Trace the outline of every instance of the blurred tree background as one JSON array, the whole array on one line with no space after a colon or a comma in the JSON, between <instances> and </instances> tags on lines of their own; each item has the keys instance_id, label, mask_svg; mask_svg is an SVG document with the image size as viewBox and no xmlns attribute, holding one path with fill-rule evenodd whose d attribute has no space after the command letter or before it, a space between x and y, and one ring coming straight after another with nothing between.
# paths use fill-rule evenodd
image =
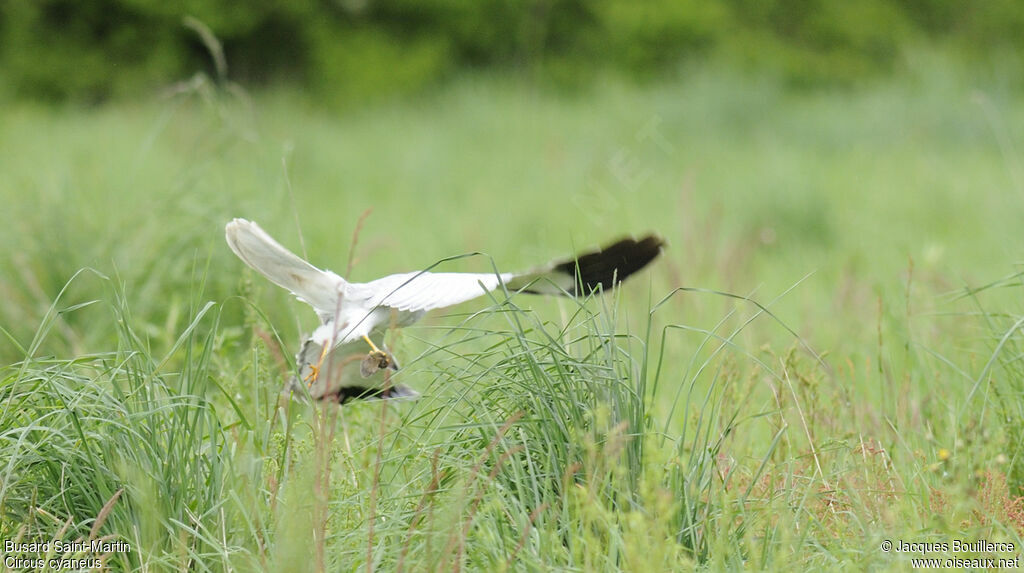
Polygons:
<instances>
[{"instance_id":1,"label":"blurred tree background","mask_svg":"<svg viewBox=\"0 0 1024 573\"><path fill-rule=\"evenodd\" d=\"M223 47L229 78L247 87L297 85L327 104L346 104L394 94L414 93L465 70L497 70L569 87L584 84L598 73L615 73L644 80L660 76L685 63L709 59L778 76L796 86L851 85L897 71L905 49L921 46L953 52L974 69L993 65L1014 69L1013 57L1024 47L1024 4L1016 0L955 1L949 0L608 0L260 0L252 2L225 0L5 0L0 6L0 77L8 96L49 101L98 102L164 88L201 70L214 77L221 77L198 28L208 29Z\"/></svg>"}]
</instances>

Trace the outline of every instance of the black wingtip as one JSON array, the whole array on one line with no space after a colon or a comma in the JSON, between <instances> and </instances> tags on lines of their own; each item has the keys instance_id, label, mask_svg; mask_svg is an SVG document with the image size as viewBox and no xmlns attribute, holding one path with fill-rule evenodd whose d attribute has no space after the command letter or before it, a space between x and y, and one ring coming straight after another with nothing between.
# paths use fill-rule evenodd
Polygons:
<instances>
[{"instance_id":1,"label":"black wingtip","mask_svg":"<svg viewBox=\"0 0 1024 573\"><path fill-rule=\"evenodd\" d=\"M574 296L585 295L599 289L608 290L643 268L660 255L666 243L660 236L652 234L639 239L624 238L597 251L579 256L574 260L556 264L553 271L565 273L575 278Z\"/></svg>"}]
</instances>

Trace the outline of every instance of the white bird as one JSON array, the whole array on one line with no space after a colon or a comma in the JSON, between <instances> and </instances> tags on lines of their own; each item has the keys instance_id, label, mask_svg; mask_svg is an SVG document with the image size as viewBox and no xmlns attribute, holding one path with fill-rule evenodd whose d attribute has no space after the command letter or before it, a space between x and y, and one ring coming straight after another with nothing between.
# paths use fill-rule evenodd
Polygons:
<instances>
[{"instance_id":1,"label":"white bird","mask_svg":"<svg viewBox=\"0 0 1024 573\"><path fill-rule=\"evenodd\" d=\"M565 261L556 261L529 271L514 273L490 273L410 272L390 275L365 283L351 283L331 271L320 270L283 247L253 222L237 218L226 224L226 240L233 252L245 263L314 308L322 324L303 342L297 358L300 373L288 383L291 390L300 390L299 381L305 382L312 398L344 401L355 398L414 398L419 394L404 385L391 385L389 374L377 385L347 384L352 377L345 374L346 367L359 361L362 378L368 378L379 370L398 370L398 365L390 353L379 349L370 339L392 326L401 327L414 323L430 310L451 306L483 295L504 285L509 291L576 296L611 287L645 266L660 254L664 243L657 235L649 235L639 240L626 238L593 252ZM365 341L369 345L370 353L358 352Z\"/></svg>"}]
</instances>

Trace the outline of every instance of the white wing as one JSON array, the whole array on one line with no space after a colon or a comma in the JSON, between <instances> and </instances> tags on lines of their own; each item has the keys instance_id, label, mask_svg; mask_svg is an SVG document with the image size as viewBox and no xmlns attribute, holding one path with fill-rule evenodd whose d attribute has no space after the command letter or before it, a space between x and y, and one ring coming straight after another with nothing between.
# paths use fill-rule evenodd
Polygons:
<instances>
[{"instance_id":1,"label":"white wing","mask_svg":"<svg viewBox=\"0 0 1024 573\"><path fill-rule=\"evenodd\" d=\"M568 260L556 261L529 271L517 273L447 273L413 272L391 275L363 284L349 284L346 292L347 296L367 309L380 306L411 312L431 310L450 306L476 298L496 289L503 283L509 290L537 294L577 296L611 288L646 265L660 254L664 243L658 236L650 235L639 240L626 238L597 250L580 255Z\"/></svg>"},{"instance_id":2,"label":"white wing","mask_svg":"<svg viewBox=\"0 0 1024 573\"><path fill-rule=\"evenodd\" d=\"M250 221L236 218L227 224L225 232L227 241L233 252L244 262L274 283L292 292L295 296L313 306L322 317L333 315L339 302L339 295L344 293L347 282L333 272L318 269L280 245L256 224Z\"/></svg>"},{"instance_id":3,"label":"white wing","mask_svg":"<svg viewBox=\"0 0 1024 573\"><path fill-rule=\"evenodd\" d=\"M513 279L515 275L507 273L500 275L492 273L448 273L410 272L386 276L364 284L350 284L347 293L350 298L369 308L383 306L409 312L426 311L450 306L476 298L499 287L501 283Z\"/></svg>"}]
</instances>

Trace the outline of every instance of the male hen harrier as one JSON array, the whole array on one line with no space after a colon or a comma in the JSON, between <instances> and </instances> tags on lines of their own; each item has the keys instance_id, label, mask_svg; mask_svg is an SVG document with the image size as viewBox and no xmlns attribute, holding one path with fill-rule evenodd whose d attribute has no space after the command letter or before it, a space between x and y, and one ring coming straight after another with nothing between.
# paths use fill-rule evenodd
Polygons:
<instances>
[{"instance_id":1,"label":"male hen harrier","mask_svg":"<svg viewBox=\"0 0 1024 573\"><path fill-rule=\"evenodd\" d=\"M366 379L381 369L397 370L398 366L391 354L379 349L371 339L393 325L400 327L414 323L429 310L451 306L483 295L504 285L508 290L528 293L576 296L589 294L598 289L608 289L645 266L660 254L664 241L651 234L639 240L626 238L593 252L565 261L557 261L528 271L515 273L490 273L412 272L389 275L366 283L351 283L331 271L320 270L283 247L253 222L237 218L226 225L226 239L233 252L246 264L313 307L322 323L303 344L297 357L299 376L288 384L292 390L299 389L299 380L306 383L312 398L344 401L355 398L413 398L419 394L403 385L390 385L390 377L375 385L343 385L353 377L343 375L343 369L358 362L360 374ZM369 345L370 353L361 352L364 343Z\"/></svg>"}]
</instances>

